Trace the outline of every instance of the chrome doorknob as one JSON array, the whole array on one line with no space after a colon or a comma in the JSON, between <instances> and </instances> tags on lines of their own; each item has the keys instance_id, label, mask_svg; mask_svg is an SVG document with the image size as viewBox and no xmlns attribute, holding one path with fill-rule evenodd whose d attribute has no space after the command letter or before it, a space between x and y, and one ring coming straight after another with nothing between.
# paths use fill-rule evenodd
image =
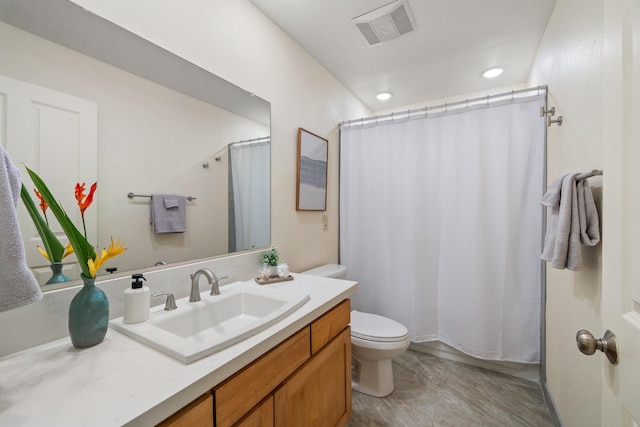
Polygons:
<instances>
[{"instance_id":1,"label":"chrome doorknob","mask_svg":"<svg viewBox=\"0 0 640 427\"><path fill-rule=\"evenodd\" d=\"M608 330L606 332L602 339L595 339L593 335L587 330L579 330L576 335L576 343L579 350L584 354L589 355L593 355L597 349L604 353L611 364L616 365L618 362L618 353L617 342L615 334Z\"/></svg>"}]
</instances>

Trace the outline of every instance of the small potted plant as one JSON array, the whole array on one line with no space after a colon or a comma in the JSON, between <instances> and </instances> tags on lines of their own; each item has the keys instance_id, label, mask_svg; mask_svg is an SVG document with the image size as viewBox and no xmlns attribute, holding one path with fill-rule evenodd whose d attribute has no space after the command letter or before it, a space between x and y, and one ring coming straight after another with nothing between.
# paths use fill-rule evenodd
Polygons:
<instances>
[{"instance_id":1,"label":"small potted plant","mask_svg":"<svg viewBox=\"0 0 640 427\"><path fill-rule=\"evenodd\" d=\"M279 261L279 254L277 248L274 246L272 246L269 251L263 253L262 258L263 268L268 269L269 271L269 276L273 276L277 275L277 268Z\"/></svg>"}]
</instances>

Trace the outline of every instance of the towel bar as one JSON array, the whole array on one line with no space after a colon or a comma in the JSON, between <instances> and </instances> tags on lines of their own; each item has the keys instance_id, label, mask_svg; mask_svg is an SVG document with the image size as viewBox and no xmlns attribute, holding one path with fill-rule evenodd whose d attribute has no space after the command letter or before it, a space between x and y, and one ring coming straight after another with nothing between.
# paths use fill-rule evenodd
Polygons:
<instances>
[{"instance_id":1,"label":"towel bar","mask_svg":"<svg viewBox=\"0 0 640 427\"><path fill-rule=\"evenodd\" d=\"M127 195L128 198L132 199L135 197L144 197L149 198L153 197L151 195L135 194L132 192L127 193ZM196 197L191 196L187 196L186 198L189 202L190 201L196 200Z\"/></svg>"},{"instance_id":2,"label":"towel bar","mask_svg":"<svg viewBox=\"0 0 640 427\"><path fill-rule=\"evenodd\" d=\"M587 172L580 175L576 176L576 181L578 181L595 176L603 175L603 170L599 170L595 169L590 172Z\"/></svg>"}]
</instances>

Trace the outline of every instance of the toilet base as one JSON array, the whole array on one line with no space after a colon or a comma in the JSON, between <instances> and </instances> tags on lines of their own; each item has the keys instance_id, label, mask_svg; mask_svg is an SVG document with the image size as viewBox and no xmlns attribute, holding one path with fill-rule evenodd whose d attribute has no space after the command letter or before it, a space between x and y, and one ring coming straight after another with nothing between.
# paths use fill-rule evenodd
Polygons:
<instances>
[{"instance_id":1,"label":"toilet base","mask_svg":"<svg viewBox=\"0 0 640 427\"><path fill-rule=\"evenodd\" d=\"M394 389L393 375L392 368L392 363L391 359L373 360L368 360L353 356L352 389L365 394L376 397L384 397L392 393Z\"/></svg>"}]
</instances>

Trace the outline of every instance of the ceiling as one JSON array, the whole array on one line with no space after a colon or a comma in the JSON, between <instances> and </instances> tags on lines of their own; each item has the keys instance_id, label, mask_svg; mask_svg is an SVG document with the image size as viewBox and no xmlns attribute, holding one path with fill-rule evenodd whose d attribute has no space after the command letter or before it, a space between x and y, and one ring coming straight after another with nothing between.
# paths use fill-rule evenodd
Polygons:
<instances>
[{"instance_id":1,"label":"ceiling","mask_svg":"<svg viewBox=\"0 0 640 427\"><path fill-rule=\"evenodd\" d=\"M249 0L307 51L374 112L446 97L466 94L526 82L540 42L556 0L406 0L415 22L415 30L389 41L371 47L350 20L394 1L390 0ZM505 67L505 73L494 79L485 79L480 75L484 70L497 66ZM375 96L380 92L391 92L394 96L387 101L378 101Z\"/></svg>"}]
</instances>

